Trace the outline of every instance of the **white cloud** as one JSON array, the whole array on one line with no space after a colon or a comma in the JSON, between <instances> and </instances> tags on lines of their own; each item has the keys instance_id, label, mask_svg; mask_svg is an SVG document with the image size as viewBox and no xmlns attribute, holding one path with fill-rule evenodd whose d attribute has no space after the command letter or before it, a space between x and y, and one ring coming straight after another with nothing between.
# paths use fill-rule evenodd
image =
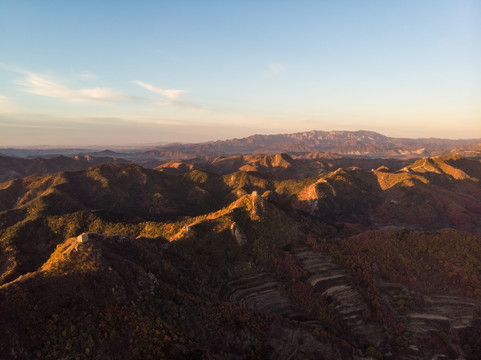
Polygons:
<instances>
[{"instance_id":1,"label":"white cloud","mask_svg":"<svg viewBox=\"0 0 481 360\"><path fill-rule=\"evenodd\" d=\"M152 92L162 95L166 97L170 100L178 100L181 94L188 92L185 90L163 89L157 88L152 85L139 81L134 81L134 83Z\"/></svg>"},{"instance_id":2,"label":"white cloud","mask_svg":"<svg viewBox=\"0 0 481 360\"><path fill-rule=\"evenodd\" d=\"M154 86L150 84L145 83L141 81L134 81L134 83L150 91L163 96L166 98L164 102L165 103L179 107L185 109L191 109L197 111L204 111L206 110L203 106L190 102L179 99L181 95L188 92L186 90L174 89L161 89Z\"/></svg>"},{"instance_id":3,"label":"white cloud","mask_svg":"<svg viewBox=\"0 0 481 360\"><path fill-rule=\"evenodd\" d=\"M109 88L103 87L80 89L73 89L50 79L44 76L32 73L27 73L24 79L17 83L22 86L25 92L38 95L64 99L71 101L95 101L112 102L130 99L134 99L133 96Z\"/></svg>"},{"instance_id":4,"label":"white cloud","mask_svg":"<svg viewBox=\"0 0 481 360\"><path fill-rule=\"evenodd\" d=\"M284 65L280 63L272 63L262 72L262 76L265 77L270 77L278 75L286 71L287 69L288 68Z\"/></svg>"},{"instance_id":5,"label":"white cloud","mask_svg":"<svg viewBox=\"0 0 481 360\"><path fill-rule=\"evenodd\" d=\"M108 88L92 88L90 89L83 89L75 90L75 96L79 96L79 98L84 99L98 100L105 101L112 101L124 99L128 99L128 98L132 99L133 97L127 94L119 92L115 90Z\"/></svg>"}]
</instances>

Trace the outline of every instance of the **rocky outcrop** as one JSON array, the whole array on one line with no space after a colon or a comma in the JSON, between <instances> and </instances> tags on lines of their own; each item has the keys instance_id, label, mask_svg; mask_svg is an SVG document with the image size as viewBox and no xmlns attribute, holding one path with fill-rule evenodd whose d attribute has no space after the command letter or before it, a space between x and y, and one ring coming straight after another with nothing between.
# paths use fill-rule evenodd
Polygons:
<instances>
[{"instance_id":1,"label":"rocky outcrop","mask_svg":"<svg viewBox=\"0 0 481 360\"><path fill-rule=\"evenodd\" d=\"M245 245L247 242L247 238L245 234L240 227L236 222L233 222L230 229L232 234L235 238L239 246Z\"/></svg>"}]
</instances>

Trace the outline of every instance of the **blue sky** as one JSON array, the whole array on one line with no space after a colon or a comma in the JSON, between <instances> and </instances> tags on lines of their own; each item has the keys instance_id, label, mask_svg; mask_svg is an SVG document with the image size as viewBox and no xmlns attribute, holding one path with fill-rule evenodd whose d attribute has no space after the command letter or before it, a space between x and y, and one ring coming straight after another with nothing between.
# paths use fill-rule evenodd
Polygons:
<instances>
[{"instance_id":1,"label":"blue sky","mask_svg":"<svg viewBox=\"0 0 481 360\"><path fill-rule=\"evenodd\" d=\"M389 136L463 138L481 137L481 0L414 0L392 1L371 0L291 1L43 1L5 0L0 2L0 146L55 145L101 145L154 143L175 141L192 142L248 136L255 133L285 133L309 130L374 130Z\"/></svg>"}]
</instances>

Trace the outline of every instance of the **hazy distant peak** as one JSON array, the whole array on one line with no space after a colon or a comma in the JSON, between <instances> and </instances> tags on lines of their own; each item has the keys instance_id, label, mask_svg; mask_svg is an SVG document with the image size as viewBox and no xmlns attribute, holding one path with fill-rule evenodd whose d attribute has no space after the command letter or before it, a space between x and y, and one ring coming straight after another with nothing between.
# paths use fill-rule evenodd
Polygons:
<instances>
[{"instance_id":1,"label":"hazy distant peak","mask_svg":"<svg viewBox=\"0 0 481 360\"><path fill-rule=\"evenodd\" d=\"M243 138L238 138L221 141L208 142L195 144L171 145L164 147L165 150L174 151L219 152L226 154L245 154L259 153L263 154L307 152L329 152L344 155L356 155L400 157L425 155L426 156L441 154L455 147L473 147L480 143L481 139L463 140L435 139L437 138L423 139L391 138L373 131L362 130L356 131L337 130L325 131L313 130L309 131L287 134L263 135L258 134Z\"/></svg>"}]
</instances>

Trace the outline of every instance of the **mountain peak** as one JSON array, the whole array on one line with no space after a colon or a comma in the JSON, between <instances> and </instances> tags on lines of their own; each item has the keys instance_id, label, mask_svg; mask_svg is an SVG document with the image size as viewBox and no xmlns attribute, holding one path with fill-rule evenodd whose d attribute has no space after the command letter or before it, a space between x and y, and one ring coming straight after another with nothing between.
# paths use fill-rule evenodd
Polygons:
<instances>
[{"instance_id":1,"label":"mountain peak","mask_svg":"<svg viewBox=\"0 0 481 360\"><path fill-rule=\"evenodd\" d=\"M324 152L329 152L346 155L351 155L419 157L420 154L433 155L439 154L457 146L474 146L480 143L481 139L468 140L426 139L412 139L388 137L373 131L363 130L355 131L339 130L327 131L312 130L308 131L288 134L263 135L258 134L243 138L236 138L223 141L219 140L204 143L183 145L169 145L163 150L176 151L188 151L200 153L220 152L226 154L237 154L258 153L263 154L286 153L313 152L319 151Z\"/></svg>"}]
</instances>

